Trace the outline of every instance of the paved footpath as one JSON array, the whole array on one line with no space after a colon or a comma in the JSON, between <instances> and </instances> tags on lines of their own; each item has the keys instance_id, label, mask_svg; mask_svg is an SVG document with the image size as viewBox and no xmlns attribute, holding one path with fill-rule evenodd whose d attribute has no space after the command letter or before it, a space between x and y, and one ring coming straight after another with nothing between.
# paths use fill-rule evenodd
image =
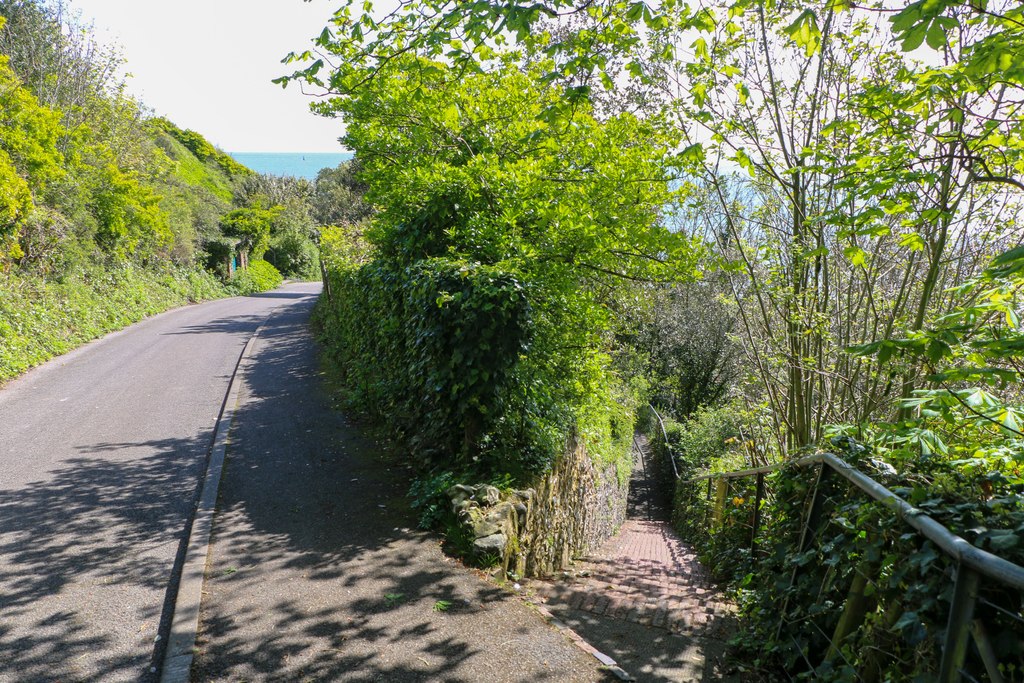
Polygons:
<instances>
[{"instance_id":1,"label":"paved footpath","mask_svg":"<svg viewBox=\"0 0 1024 683\"><path fill-rule=\"evenodd\" d=\"M310 681L585 682L609 680L609 673L539 616L535 609L445 557L433 535L417 531L406 501L409 472L379 459L380 448L334 406L319 369L316 348L307 330L308 308L292 308L270 318L254 347L231 430L206 576L197 650L191 673L193 681Z\"/></svg>"},{"instance_id":2,"label":"paved footpath","mask_svg":"<svg viewBox=\"0 0 1024 683\"><path fill-rule=\"evenodd\" d=\"M645 467L644 457L639 449L631 482L628 517L618 534L574 568L563 580L530 582L530 587L552 612L639 681L716 681L726 679L722 658L725 639L730 635L733 607L712 585L693 550L675 535L654 492L654 479Z\"/></svg>"}]
</instances>

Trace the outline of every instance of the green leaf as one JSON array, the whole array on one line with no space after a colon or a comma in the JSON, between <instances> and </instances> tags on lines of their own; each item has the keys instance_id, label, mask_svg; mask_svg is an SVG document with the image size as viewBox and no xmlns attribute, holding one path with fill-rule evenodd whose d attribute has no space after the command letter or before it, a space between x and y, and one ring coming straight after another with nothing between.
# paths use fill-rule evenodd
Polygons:
<instances>
[{"instance_id":1,"label":"green leaf","mask_svg":"<svg viewBox=\"0 0 1024 683\"><path fill-rule=\"evenodd\" d=\"M691 45L694 51L694 56L698 59L707 59L709 56L707 41L702 37L698 37Z\"/></svg>"},{"instance_id":2,"label":"green leaf","mask_svg":"<svg viewBox=\"0 0 1024 683\"><path fill-rule=\"evenodd\" d=\"M636 2L630 6L625 16L626 20L630 22L636 22L642 17L646 6L644 2Z\"/></svg>"},{"instance_id":3,"label":"green leaf","mask_svg":"<svg viewBox=\"0 0 1024 683\"><path fill-rule=\"evenodd\" d=\"M899 240L899 245L910 249L913 251L922 251L927 246L924 240L918 233L908 233L901 236Z\"/></svg>"},{"instance_id":4,"label":"green leaf","mask_svg":"<svg viewBox=\"0 0 1024 683\"><path fill-rule=\"evenodd\" d=\"M884 343L882 340L868 343L846 347L845 351L850 354L856 356L869 356L874 355L877 353Z\"/></svg>"},{"instance_id":5,"label":"green leaf","mask_svg":"<svg viewBox=\"0 0 1024 683\"><path fill-rule=\"evenodd\" d=\"M991 532L988 538L989 547L993 550L1006 550L1017 546L1020 542L1020 538L1016 532L1005 530Z\"/></svg>"},{"instance_id":6,"label":"green leaf","mask_svg":"<svg viewBox=\"0 0 1024 683\"><path fill-rule=\"evenodd\" d=\"M821 45L821 33L817 22L816 13L810 9L805 9L794 22L784 29L784 33L791 37L798 46L803 47L806 56L810 57L817 53Z\"/></svg>"},{"instance_id":7,"label":"green leaf","mask_svg":"<svg viewBox=\"0 0 1024 683\"><path fill-rule=\"evenodd\" d=\"M928 46L936 50L942 50L947 44L947 37L946 32L939 20L937 18L928 29L926 39Z\"/></svg>"},{"instance_id":8,"label":"green leaf","mask_svg":"<svg viewBox=\"0 0 1024 683\"><path fill-rule=\"evenodd\" d=\"M1024 270L1024 245L1020 245L1002 253L995 257L986 271L986 276L1000 278L1009 276Z\"/></svg>"},{"instance_id":9,"label":"green leaf","mask_svg":"<svg viewBox=\"0 0 1024 683\"><path fill-rule=\"evenodd\" d=\"M922 12L921 10L924 0L920 0L908 5L898 13L892 17L891 22L892 28L895 33L902 33L912 28L918 22L922 20Z\"/></svg>"},{"instance_id":10,"label":"green leaf","mask_svg":"<svg viewBox=\"0 0 1024 683\"><path fill-rule=\"evenodd\" d=\"M844 248L843 253L855 267L865 267L867 254L863 249L855 245L851 245Z\"/></svg>"},{"instance_id":11,"label":"green leaf","mask_svg":"<svg viewBox=\"0 0 1024 683\"><path fill-rule=\"evenodd\" d=\"M942 341L934 339L928 344L926 351L926 356L930 362L934 364L938 363L943 358L949 355L951 355L952 351L950 347Z\"/></svg>"},{"instance_id":12,"label":"green leaf","mask_svg":"<svg viewBox=\"0 0 1024 683\"><path fill-rule=\"evenodd\" d=\"M919 619L916 612L911 611L909 612L904 612L895 624L894 627L901 630L909 626L918 624Z\"/></svg>"},{"instance_id":13,"label":"green leaf","mask_svg":"<svg viewBox=\"0 0 1024 683\"><path fill-rule=\"evenodd\" d=\"M703 163L706 157L702 143L694 143L685 148L679 153L679 157L684 163L697 164Z\"/></svg>"},{"instance_id":14,"label":"green leaf","mask_svg":"<svg viewBox=\"0 0 1024 683\"><path fill-rule=\"evenodd\" d=\"M743 148L737 150L735 155L733 158L739 165L739 166L747 171L751 177L755 177L755 166L752 160Z\"/></svg>"},{"instance_id":15,"label":"green leaf","mask_svg":"<svg viewBox=\"0 0 1024 683\"><path fill-rule=\"evenodd\" d=\"M893 354L895 349L891 345L887 345L883 344L879 349L877 356L878 362L881 364L885 364L889 361Z\"/></svg>"},{"instance_id":16,"label":"green leaf","mask_svg":"<svg viewBox=\"0 0 1024 683\"><path fill-rule=\"evenodd\" d=\"M921 23L905 34L902 42L901 49L906 52L912 51L921 46L925 39L928 29L928 23Z\"/></svg>"}]
</instances>

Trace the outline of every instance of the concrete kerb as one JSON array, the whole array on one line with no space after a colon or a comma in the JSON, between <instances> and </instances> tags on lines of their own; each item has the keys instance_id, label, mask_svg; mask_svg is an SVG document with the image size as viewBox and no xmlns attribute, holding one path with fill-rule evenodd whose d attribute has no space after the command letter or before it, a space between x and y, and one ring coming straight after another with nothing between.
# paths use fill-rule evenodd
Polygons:
<instances>
[{"instance_id":1,"label":"concrete kerb","mask_svg":"<svg viewBox=\"0 0 1024 683\"><path fill-rule=\"evenodd\" d=\"M551 626L563 632L579 649L595 658L609 671L622 681L634 681L637 680L620 667L614 659L595 648L573 629L559 619L545 606L532 600L527 600L527 604L533 606Z\"/></svg>"},{"instance_id":2,"label":"concrete kerb","mask_svg":"<svg viewBox=\"0 0 1024 683\"><path fill-rule=\"evenodd\" d=\"M185 683L189 681L198 628L203 585L209 553L213 519L225 459L228 436L237 407L242 377L260 333L280 306L273 309L250 337L242 351L231 378L223 408L216 422L213 443L198 503L189 531L189 540L180 576L168 641L162 664L160 683Z\"/></svg>"}]
</instances>

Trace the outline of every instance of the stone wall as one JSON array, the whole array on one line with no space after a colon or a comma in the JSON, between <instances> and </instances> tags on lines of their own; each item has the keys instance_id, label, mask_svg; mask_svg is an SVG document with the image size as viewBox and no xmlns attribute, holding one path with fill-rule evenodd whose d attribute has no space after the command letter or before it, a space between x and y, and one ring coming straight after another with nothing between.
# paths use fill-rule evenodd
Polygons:
<instances>
[{"instance_id":1,"label":"stone wall","mask_svg":"<svg viewBox=\"0 0 1024 683\"><path fill-rule=\"evenodd\" d=\"M574 443L556 462L551 472L538 479L533 488L501 494L492 486L455 486L447 492L466 531L474 540L474 550L480 558L497 559L504 571L520 576L547 576L569 565L573 559L595 549L614 533L625 520L628 477L620 479L615 464L600 470L592 461L583 445Z\"/></svg>"},{"instance_id":2,"label":"stone wall","mask_svg":"<svg viewBox=\"0 0 1024 683\"><path fill-rule=\"evenodd\" d=\"M525 557L525 573L530 576L546 576L568 566L573 558L582 556L598 547L617 530L625 520L628 488L628 475L620 486L617 468L613 465L601 470L596 467L582 444L573 444L558 461L553 469L537 483L533 512L526 530Z\"/></svg>"}]
</instances>

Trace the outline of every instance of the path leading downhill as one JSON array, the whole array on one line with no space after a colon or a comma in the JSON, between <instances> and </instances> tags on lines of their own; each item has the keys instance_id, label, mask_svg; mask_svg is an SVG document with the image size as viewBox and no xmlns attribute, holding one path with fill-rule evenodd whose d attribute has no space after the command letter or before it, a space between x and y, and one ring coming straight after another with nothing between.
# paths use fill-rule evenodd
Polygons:
<instances>
[{"instance_id":1,"label":"path leading downhill","mask_svg":"<svg viewBox=\"0 0 1024 683\"><path fill-rule=\"evenodd\" d=\"M533 608L443 556L435 536L417 530L406 499L409 471L381 460L379 447L335 408L319 371L316 348L306 328L307 313L295 307L273 316L258 337L247 365L230 436L207 569L196 655L191 671L193 681L332 681L565 682L607 681L610 674L598 670L598 662L544 622Z\"/></svg>"},{"instance_id":2,"label":"path leading downhill","mask_svg":"<svg viewBox=\"0 0 1024 683\"><path fill-rule=\"evenodd\" d=\"M147 320L45 364L0 390L0 683L43 681L152 681L168 624L168 588L192 509L217 419L234 367L247 340L272 309L306 305L316 297L320 285L299 283L260 296L231 298L178 309Z\"/></svg>"},{"instance_id":3,"label":"path leading downhill","mask_svg":"<svg viewBox=\"0 0 1024 683\"><path fill-rule=\"evenodd\" d=\"M645 442L640 442L634 453L636 460L630 485L628 516L619 533L575 567L565 580L531 582L530 586L550 611L639 681L725 681L721 659L725 641L731 629L732 607L712 585L693 550L675 535L655 492L656 478L645 465Z\"/></svg>"}]
</instances>

